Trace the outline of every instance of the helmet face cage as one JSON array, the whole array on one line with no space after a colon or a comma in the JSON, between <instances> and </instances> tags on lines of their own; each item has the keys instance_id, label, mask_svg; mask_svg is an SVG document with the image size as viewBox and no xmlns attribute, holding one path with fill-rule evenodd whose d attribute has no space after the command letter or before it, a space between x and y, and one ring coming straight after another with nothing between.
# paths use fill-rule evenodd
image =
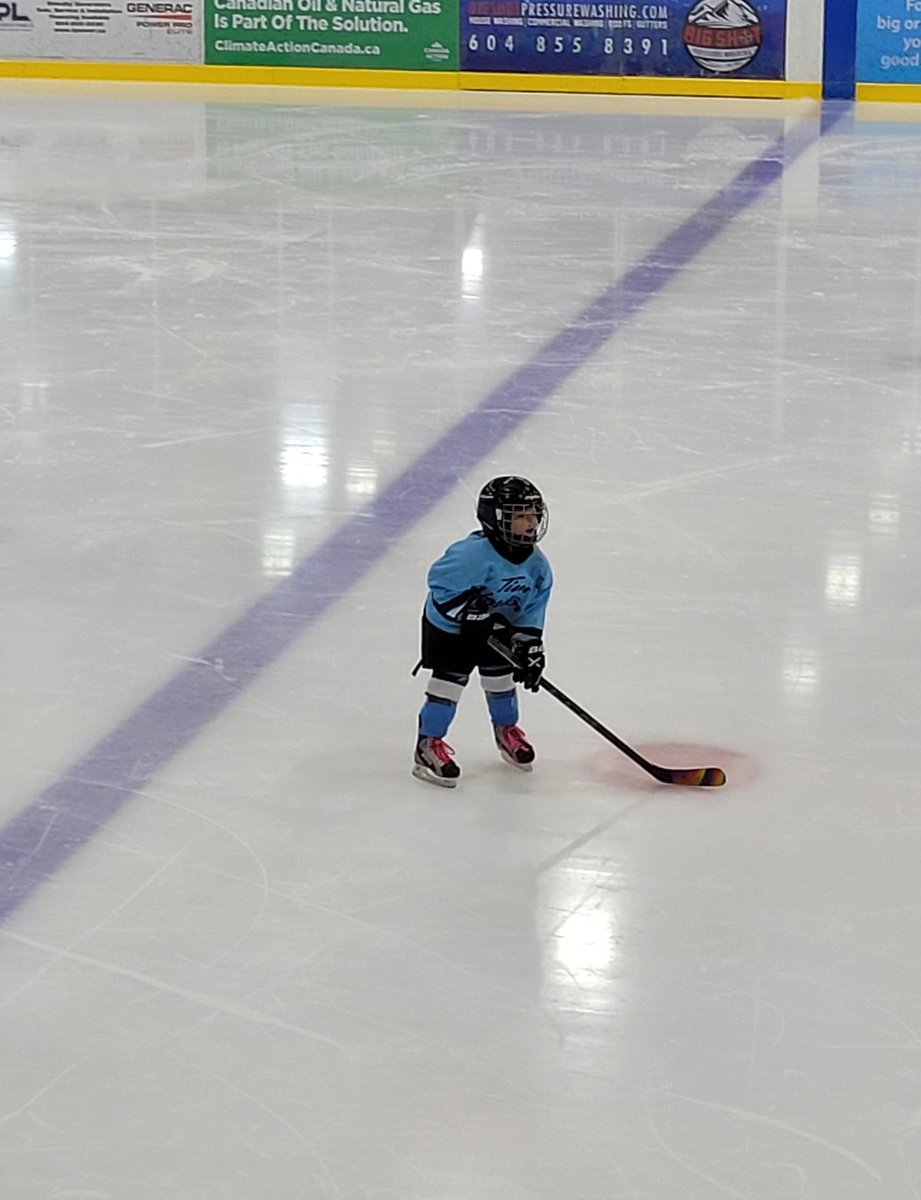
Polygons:
<instances>
[{"instance_id":1,"label":"helmet face cage","mask_svg":"<svg viewBox=\"0 0 921 1200\"><path fill-rule=\"evenodd\" d=\"M495 509L499 536L509 545L518 546L534 545L542 539L547 530L549 518L544 502L539 499L531 503L497 504ZM525 514L532 514L536 519L533 527L515 530L516 518Z\"/></svg>"},{"instance_id":2,"label":"helmet face cage","mask_svg":"<svg viewBox=\"0 0 921 1200\"><path fill-rule=\"evenodd\" d=\"M512 547L533 546L542 539L548 529L549 515L542 496L538 489L528 481L517 477L501 477L489 482L482 490L478 505L478 517L485 531ZM535 519L524 526L515 519L528 513Z\"/></svg>"}]
</instances>

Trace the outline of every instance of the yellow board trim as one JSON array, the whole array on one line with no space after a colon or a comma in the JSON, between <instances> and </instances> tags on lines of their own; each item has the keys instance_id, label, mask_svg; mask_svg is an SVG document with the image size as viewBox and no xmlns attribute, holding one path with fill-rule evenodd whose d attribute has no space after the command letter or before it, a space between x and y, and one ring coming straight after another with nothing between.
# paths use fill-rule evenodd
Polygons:
<instances>
[{"instance_id":1,"label":"yellow board trim","mask_svg":"<svg viewBox=\"0 0 921 1200\"><path fill-rule=\"evenodd\" d=\"M573 76L441 71L385 70L227 65L158 64L127 62L94 62L51 60L1 60L0 77L13 78L318 87L369 88L563 93L578 94L722 97L748 97L766 99L821 99L821 84L808 82L650 77Z\"/></svg>"},{"instance_id":2,"label":"yellow board trim","mask_svg":"<svg viewBox=\"0 0 921 1200\"><path fill-rule=\"evenodd\" d=\"M353 87L437 89L454 90L458 89L458 73L450 71L355 70L351 69L172 64L60 61L56 60L1 60L0 77L113 81L249 85L291 85L319 87Z\"/></svg>"},{"instance_id":3,"label":"yellow board trim","mask_svg":"<svg viewBox=\"0 0 921 1200\"><path fill-rule=\"evenodd\" d=\"M749 97L767 99L821 99L821 83L764 80L703 78L608 76L575 76L460 72L461 89L491 91L531 91L609 94L695 96L704 97Z\"/></svg>"},{"instance_id":4,"label":"yellow board trim","mask_svg":"<svg viewBox=\"0 0 921 1200\"><path fill-rule=\"evenodd\" d=\"M921 84L857 83L856 88L856 97L858 101L895 103L921 103Z\"/></svg>"}]
</instances>

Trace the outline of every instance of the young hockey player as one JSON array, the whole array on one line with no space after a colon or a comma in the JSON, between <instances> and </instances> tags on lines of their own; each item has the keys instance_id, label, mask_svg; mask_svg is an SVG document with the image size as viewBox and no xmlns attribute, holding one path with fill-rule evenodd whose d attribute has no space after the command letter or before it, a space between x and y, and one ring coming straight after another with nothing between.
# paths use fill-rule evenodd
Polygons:
<instances>
[{"instance_id":1,"label":"young hockey player","mask_svg":"<svg viewBox=\"0 0 921 1200\"><path fill-rule=\"evenodd\" d=\"M496 745L505 762L529 772L536 755L520 727L516 681L536 692L545 665L542 632L553 580L549 563L537 544L547 531L548 513L541 493L529 480L515 476L500 476L485 484L478 498L476 513L481 529L452 544L427 573L429 590L422 619L422 665L431 671L419 720L413 770L414 777L444 787L455 787L461 771L444 739L455 715L457 704L474 669L478 669L493 726ZM503 643L514 660L515 666L488 645L490 636Z\"/></svg>"}]
</instances>

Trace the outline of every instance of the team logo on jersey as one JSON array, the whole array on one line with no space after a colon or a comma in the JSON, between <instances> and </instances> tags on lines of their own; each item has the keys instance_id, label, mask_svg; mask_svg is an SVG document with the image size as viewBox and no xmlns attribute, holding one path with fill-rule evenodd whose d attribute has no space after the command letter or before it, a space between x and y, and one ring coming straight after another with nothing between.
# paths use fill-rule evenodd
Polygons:
<instances>
[{"instance_id":1,"label":"team logo on jersey","mask_svg":"<svg viewBox=\"0 0 921 1200\"><path fill-rule=\"evenodd\" d=\"M520 575L516 576L503 578L501 586L498 589L498 594L505 596L512 594L528 593L531 590L526 575Z\"/></svg>"},{"instance_id":2,"label":"team logo on jersey","mask_svg":"<svg viewBox=\"0 0 921 1200\"><path fill-rule=\"evenodd\" d=\"M734 73L749 65L757 55L763 42L764 32L761 16L755 7L746 0L699 0L688 12L685 22L683 38L686 49L698 65L708 71L722 75Z\"/></svg>"}]
</instances>

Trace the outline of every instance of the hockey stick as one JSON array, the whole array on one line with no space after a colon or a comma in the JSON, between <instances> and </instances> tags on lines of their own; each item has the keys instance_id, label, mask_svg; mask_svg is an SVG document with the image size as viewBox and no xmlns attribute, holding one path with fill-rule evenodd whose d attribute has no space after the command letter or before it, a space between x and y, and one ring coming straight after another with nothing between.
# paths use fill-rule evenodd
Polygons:
<instances>
[{"instance_id":1,"label":"hockey stick","mask_svg":"<svg viewBox=\"0 0 921 1200\"><path fill-rule=\"evenodd\" d=\"M725 771L717 767L678 769L663 767L652 763L623 741L543 676L537 685L563 704L598 733L653 777L662 783L689 786L716 787L724 785L726 781ZM487 641L491 648L514 666L518 666L507 647L491 636Z\"/></svg>"}]
</instances>

